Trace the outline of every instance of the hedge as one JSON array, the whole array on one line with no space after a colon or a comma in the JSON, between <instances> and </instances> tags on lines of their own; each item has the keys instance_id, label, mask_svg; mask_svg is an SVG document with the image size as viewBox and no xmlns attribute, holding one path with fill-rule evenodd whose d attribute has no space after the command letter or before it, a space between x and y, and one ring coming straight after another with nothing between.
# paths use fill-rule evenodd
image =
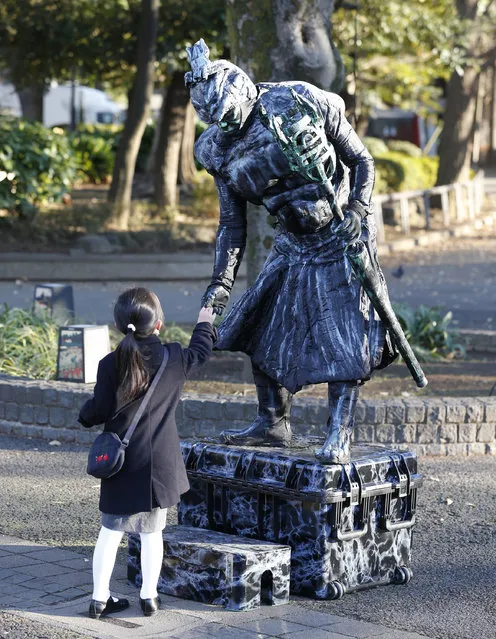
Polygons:
<instances>
[{"instance_id":1,"label":"hedge","mask_svg":"<svg viewBox=\"0 0 496 639\"><path fill-rule=\"evenodd\" d=\"M42 124L9 117L0 117L0 207L16 213L21 217L32 217L40 205L60 200L70 189L76 174L76 162L67 138L62 129L46 129Z\"/></svg>"}]
</instances>

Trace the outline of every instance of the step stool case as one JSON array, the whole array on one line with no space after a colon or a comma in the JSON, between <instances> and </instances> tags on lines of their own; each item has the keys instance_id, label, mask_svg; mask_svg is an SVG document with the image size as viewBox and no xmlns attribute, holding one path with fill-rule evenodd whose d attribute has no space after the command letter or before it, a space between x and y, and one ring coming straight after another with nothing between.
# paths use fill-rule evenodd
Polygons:
<instances>
[{"instance_id":1,"label":"step stool case","mask_svg":"<svg viewBox=\"0 0 496 639\"><path fill-rule=\"evenodd\" d=\"M291 592L324 600L341 598L344 593L380 584L408 582L412 575L410 567L412 531L415 520L417 490L423 481L417 470L417 458L412 452L401 452L377 446L353 447L351 464L341 465L325 465L316 460L312 451L254 447L236 447L198 442L181 442L191 488L182 498L178 508L178 521L182 524L291 546Z\"/></svg>"},{"instance_id":2,"label":"step stool case","mask_svg":"<svg viewBox=\"0 0 496 639\"><path fill-rule=\"evenodd\" d=\"M247 610L259 607L262 601L270 605L288 604L290 585L290 559L291 549L287 546L184 526L172 526L163 532L164 556L158 584L158 591L165 594L212 604L223 605L226 609L236 611ZM141 587L140 542L139 535L129 535L128 580Z\"/></svg>"}]
</instances>

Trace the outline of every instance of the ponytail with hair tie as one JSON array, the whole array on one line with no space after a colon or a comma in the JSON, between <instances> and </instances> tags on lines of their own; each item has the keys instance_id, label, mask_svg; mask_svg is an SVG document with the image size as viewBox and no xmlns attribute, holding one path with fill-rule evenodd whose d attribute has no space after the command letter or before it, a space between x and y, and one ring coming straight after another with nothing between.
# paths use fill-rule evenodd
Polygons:
<instances>
[{"instance_id":1,"label":"ponytail with hair tie","mask_svg":"<svg viewBox=\"0 0 496 639\"><path fill-rule=\"evenodd\" d=\"M150 290L138 287L124 291L117 299L114 309L114 318L116 326L125 336L116 349L116 357L118 384L117 398L119 404L135 399L146 391L150 381L150 371L140 350L139 340L152 334L158 322L163 322L163 312L158 297ZM136 323L139 327L139 337L137 337ZM130 322L131 318L135 323Z\"/></svg>"}]
</instances>

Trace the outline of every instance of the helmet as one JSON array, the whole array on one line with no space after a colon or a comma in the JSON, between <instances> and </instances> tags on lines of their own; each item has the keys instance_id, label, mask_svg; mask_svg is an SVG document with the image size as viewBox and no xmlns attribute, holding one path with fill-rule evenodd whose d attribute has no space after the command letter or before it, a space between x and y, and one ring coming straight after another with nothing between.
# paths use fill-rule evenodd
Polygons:
<instances>
[{"instance_id":1,"label":"helmet","mask_svg":"<svg viewBox=\"0 0 496 639\"><path fill-rule=\"evenodd\" d=\"M186 86L190 88L191 101L200 119L208 124L217 123L222 131L228 132L239 129L245 122L257 97L257 89L255 85L244 71L227 60L209 61L209 50L202 39L191 47L187 48L192 71L185 74Z\"/></svg>"}]
</instances>

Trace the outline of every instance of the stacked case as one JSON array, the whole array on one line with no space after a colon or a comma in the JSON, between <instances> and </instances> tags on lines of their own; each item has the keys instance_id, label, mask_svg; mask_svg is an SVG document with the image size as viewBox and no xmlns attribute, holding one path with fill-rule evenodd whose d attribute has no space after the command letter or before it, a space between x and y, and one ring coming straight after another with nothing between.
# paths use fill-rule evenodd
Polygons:
<instances>
[{"instance_id":1,"label":"stacked case","mask_svg":"<svg viewBox=\"0 0 496 639\"><path fill-rule=\"evenodd\" d=\"M291 546L291 589L293 593L321 599L339 599L344 593L380 584L409 582L410 578L412 528L415 522L416 494L423 480L417 471L417 460L413 453L385 449L377 446L353 447L352 463L344 465L325 465L315 460L312 452L298 451L289 452L274 448L242 448L202 443L182 442L182 449L192 490L183 495L178 511L180 525L197 527Z\"/></svg>"}]
</instances>

